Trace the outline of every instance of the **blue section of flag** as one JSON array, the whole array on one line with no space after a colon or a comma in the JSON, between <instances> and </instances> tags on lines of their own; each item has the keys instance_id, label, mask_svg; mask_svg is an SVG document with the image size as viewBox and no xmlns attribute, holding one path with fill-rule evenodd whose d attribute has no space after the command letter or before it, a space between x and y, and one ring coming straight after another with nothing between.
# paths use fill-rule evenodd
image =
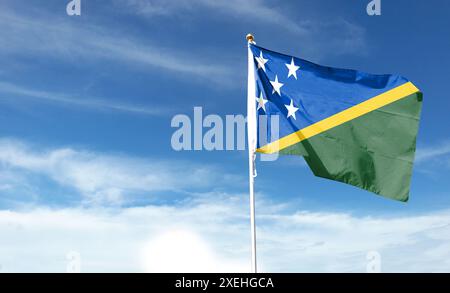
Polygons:
<instances>
[{"instance_id":1,"label":"blue section of flag","mask_svg":"<svg viewBox=\"0 0 450 293\"><path fill-rule=\"evenodd\" d=\"M249 45L255 58L255 63L257 90L255 99L258 109L258 115L279 116L279 136L271 136L270 117L267 121L269 125L263 140L258 134L258 148L311 125L385 92L408 82L406 78L396 75L375 75L353 70L332 68L318 65L302 59L274 52L254 45Z\"/></svg>"}]
</instances>

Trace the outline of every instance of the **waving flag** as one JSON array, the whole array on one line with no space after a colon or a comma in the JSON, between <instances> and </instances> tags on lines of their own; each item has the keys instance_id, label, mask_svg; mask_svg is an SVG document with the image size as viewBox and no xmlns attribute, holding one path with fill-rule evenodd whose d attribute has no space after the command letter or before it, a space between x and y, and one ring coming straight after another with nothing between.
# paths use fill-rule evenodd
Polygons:
<instances>
[{"instance_id":1,"label":"waving flag","mask_svg":"<svg viewBox=\"0 0 450 293\"><path fill-rule=\"evenodd\" d=\"M259 125L258 129L264 129L264 133L259 133L256 145L256 152L269 154L302 155L315 175L321 177L349 184L395 200L408 201L422 101L422 94L416 86L405 78L397 75L374 75L353 70L339 69L321 66L307 61L267 50L250 43L249 48L254 60L255 98L256 115L268 115L267 125ZM279 135L272 137L270 118L273 114L279 117Z\"/></svg>"}]
</instances>

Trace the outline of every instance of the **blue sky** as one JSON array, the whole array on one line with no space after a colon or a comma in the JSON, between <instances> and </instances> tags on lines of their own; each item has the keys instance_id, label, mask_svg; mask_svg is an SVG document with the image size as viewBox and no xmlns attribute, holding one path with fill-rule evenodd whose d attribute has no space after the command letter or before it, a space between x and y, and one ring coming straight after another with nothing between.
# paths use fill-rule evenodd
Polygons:
<instances>
[{"instance_id":1,"label":"blue sky","mask_svg":"<svg viewBox=\"0 0 450 293\"><path fill-rule=\"evenodd\" d=\"M180 0L174 1L114 0L107 4L98 0L82 0L82 16L68 17L64 1L50 0L34 3L5 0L0 6L0 234L0 271L65 271L69 251L79 252L84 271L249 271L249 240L246 151L174 152L169 144L174 130L169 123L175 114L193 115L193 106L202 106L204 114L246 114L246 34L252 32L260 46L329 66L358 69L369 72L401 74L414 82L424 93L424 105L410 203L404 204L385 199L349 186L313 177L301 158L281 158L275 162L259 162L256 185L259 258L262 270L271 272L338 271L365 272L368 251L379 251L384 271L450 271L450 182L450 125L446 122L449 105L446 88L450 69L450 26L448 1L382 1L382 17L369 17L366 12L367 1L282 1L256 0L246 1Z\"/></svg>"}]
</instances>

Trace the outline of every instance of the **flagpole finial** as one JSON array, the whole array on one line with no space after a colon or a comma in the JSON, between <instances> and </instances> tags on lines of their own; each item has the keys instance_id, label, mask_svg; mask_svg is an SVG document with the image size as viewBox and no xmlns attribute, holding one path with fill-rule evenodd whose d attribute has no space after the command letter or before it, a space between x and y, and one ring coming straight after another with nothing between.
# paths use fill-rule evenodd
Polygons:
<instances>
[{"instance_id":1,"label":"flagpole finial","mask_svg":"<svg viewBox=\"0 0 450 293\"><path fill-rule=\"evenodd\" d=\"M246 38L249 43L253 43L254 41L254 36L251 34L247 34Z\"/></svg>"}]
</instances>

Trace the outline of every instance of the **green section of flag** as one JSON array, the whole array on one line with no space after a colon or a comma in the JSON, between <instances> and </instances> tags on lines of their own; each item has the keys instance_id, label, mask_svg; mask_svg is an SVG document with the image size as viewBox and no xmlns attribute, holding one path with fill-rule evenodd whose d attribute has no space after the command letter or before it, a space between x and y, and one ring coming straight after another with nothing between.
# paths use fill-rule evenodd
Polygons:
<instances>
[{"instance_id":1,"label":"green section of flag","mask_svg":"<svg viewBox=\"0 0 450 293\"><path fill-rule=\"evenodd\" d=\"M414 159L416 147L416 138L418 131L420 114L422 105L422 92L414 94L324 132L281 151L280 154L293 155L302 155L316 176L346 183L398 201L408 201Z\"/></svg>"}]
</instances>

